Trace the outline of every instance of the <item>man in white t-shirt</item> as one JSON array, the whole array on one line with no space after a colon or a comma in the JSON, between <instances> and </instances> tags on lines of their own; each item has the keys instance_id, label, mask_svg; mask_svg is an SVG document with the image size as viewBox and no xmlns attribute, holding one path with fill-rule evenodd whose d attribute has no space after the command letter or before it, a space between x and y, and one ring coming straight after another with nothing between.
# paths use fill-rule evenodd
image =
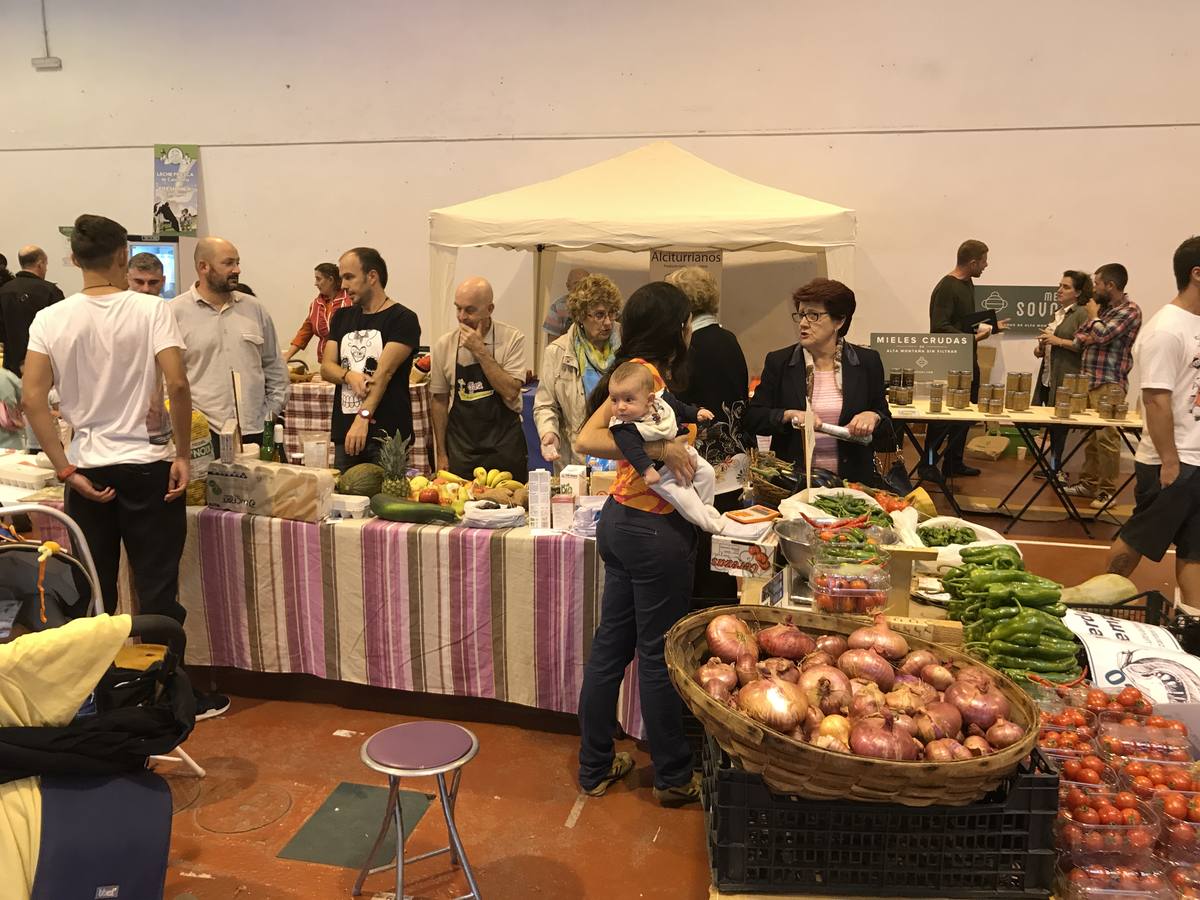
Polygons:
<instances>
[{"instance_id":1,"label":"man in white t-shirt","mask_svg":"<svg viewBox=\"0 0 1200 900\"><path fill-rule=\"evenodd\" d=\"M141 613L167 615L182 623L186 612L178 600L178 571L186 534L185 492L190 472L191 395L183 359L184 342L172 311L160 299L127 290L127 233L119 223L100 216L82 215L76 220L71 238L72 257L83 273L83 290L34 317L24 369L24 407L29 421L65 489L65 510L81 528L97 567L104 606L110 614L116 611L118 571L122 541L128 557ZM70 449L63 448L47 401L51 388L58 388L61 415L74 429ZM197 718L218 714L228 708L229 700L219 695L197 696ZM161 384L171 401L168 417Z\"/></svg>"},{"instance_id":2,"label":"man in white t-shirt","mask_svg":"<svg viewBox=\"0 0 1200 900\"><path fill-rule=\"evenodd\" d=\"M522 388L527 369L526 338L516 327L494 320L493 288L484 278L472 277L459 284L454 299L458 327L439 338L431 349L430 394L438 467L469 479L477 467L511 472L514 479L525 482L528 470L528 451L521 420Z\"/></svg>"},{"instance_id":3,"label":"man in white t-shirt","mask_svg":"<svg viewBox=\"0 0 1200 900\"><path fill-rule=\"evenodd\" d=\"M1144 556L1160 562L1170 544L1176 546L1176 579L1186 605L1200 606L1200 235L1183 242L1174 254L1173 267L1179 293L1173 301L1154 315L1142 330L1133 348L1134 366L1139 371L1145 428L1135 458L1136 479L1134 512L1120 532L1109 554L1108 572L1129 576Z\"/></svg>"}]
</instances>

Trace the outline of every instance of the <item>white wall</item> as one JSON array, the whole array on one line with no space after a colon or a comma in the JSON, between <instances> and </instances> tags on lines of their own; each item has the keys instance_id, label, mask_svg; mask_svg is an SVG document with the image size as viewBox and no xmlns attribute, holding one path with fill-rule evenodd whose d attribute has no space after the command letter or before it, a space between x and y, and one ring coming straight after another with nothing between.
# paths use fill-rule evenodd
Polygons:
<instances>
[{"instance_id":1,"label":"white wall","mask_svg":"<svg viewBox=\"0 0 1200 900\"><path fill-rule=\"evenodd\" d=\"M62 72L34 72L27 59L43 54L38 0L5 0L0 80L9 111L0 129L0 248L12 261L19 244L42 243L56 262L67 250L56 229L84 210L112 215L133 231L149 231L153 141L201 143L207 229L239 244L246 278L265 299L286 341L311 296L311 266L361 242L380 247L393 271L389 293L427 315L427 210L566 172L662 137L746 177L857 209L861 234L856 287L861 307L852 333L926 327L928 294L965 236L990 243L992 283L1054 283L1062 270L1121 260L1131 271L1130 293L1150 310L1172 297L1170 252L1198 226L1200 126L1194 96L1200 5L1188 0L975 4L931 0L919 5L866 0L852 4L669 2L388 2L364 0L344 10L319 1L181 4L47 0L51 52L63 58ZM725 318L744 332L752 370L768 348L786 343L789 270L773 266L726 282ZM487 274L497 285L503 317L531 329L532 266L518 254L475 250L461 255L459 272ZM1002 349L1010 367L1028 367L1030 341L1008 338ZM74 289L80 279L57 263L51 277Z\"/></svg>"}]
</instances>

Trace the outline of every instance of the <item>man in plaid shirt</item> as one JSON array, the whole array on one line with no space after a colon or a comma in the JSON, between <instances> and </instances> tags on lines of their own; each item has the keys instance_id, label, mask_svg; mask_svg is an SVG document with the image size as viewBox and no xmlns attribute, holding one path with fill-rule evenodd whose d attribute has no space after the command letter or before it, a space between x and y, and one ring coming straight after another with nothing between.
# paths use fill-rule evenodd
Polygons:
<instances>
[{"instance_id":1,"label":"man in plaid shirt","mask_svg":"<svg viewBox=\"0 0 1200 900\"><path fill-rule=\"evenodd\" d=\"M1094 297L1087 303L1088 321L1075 335L1074 345L1083 351L1081 373L1089 378L1088 406L1095 410L1102 398L1108 397L1114 402L1124 400L1128 386L1128 374L1132 365L1132 348L1142 324L1141 310L1124 292L1128 279L1127 269L1121 264L1111 263L1100 267L1094 274ZM1064 489L1069 496L1093 497L1092 508L1101 510L1108 504L1116 488L1120 454L1120 437L1114 428L1091 429L1085 450L1085 461L1078 483Z\"/></svg>"}]
</instances>

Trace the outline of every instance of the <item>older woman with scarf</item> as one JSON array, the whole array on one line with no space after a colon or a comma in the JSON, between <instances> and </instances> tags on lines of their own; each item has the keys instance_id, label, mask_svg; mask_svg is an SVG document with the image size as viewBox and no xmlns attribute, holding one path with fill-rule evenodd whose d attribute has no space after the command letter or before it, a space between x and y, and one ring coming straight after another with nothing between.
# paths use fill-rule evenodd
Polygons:
<instances>
[{"instance_id":1,"label":"older woman with scarf","mask_svg":"<svg viewBox=\"0 0 1200 900\"><path fill-rule=\"evenodd\" d=\"M618 287L605 275L589 275L578 282L568 294L567 301L572 323L567 332L546 347L539 372L540 381L534 401L533 414L540 440L542 457L558 467L583 462L574 452L572 444L587 418L587 399L611 364L620 342L617 326L623 299Z\"/></svg>"},{"instance_id":2,"label":"older woman with scarf","mask_svg":"<svg viewBox=\"0 0 1200 900\"><path fill-rule=\"evenodd\" d=\"M815 427L824 422L843 425L855 436L874 435L882 449L895 450L881 357L874 351L845 341L856 306L854 291L840 282L818 277L793 294L794 320L798 342L767 354L760 382L748 407L744 424L755 434L772 436L771 449L777 456L798 464L798 471L803 471L805 418L812 415ZM883 485L875 470L873 446L843 441L818 433L814 439L813 466L832 470L844 480Z\"/></svg>"}]
</instances>

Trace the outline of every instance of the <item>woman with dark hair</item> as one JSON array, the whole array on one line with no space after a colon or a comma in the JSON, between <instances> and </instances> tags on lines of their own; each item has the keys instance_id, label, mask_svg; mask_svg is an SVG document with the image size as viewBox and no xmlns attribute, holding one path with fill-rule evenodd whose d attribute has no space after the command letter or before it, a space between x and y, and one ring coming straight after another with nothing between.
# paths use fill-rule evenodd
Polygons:
<instances>
[{"instance_id":1,"label":"woman with dark hair","mask_svg":"<svg viewBox=\"0 0 1200 900\"><path fill-rule=\"evenodd\" d=\"M693 776L691 751L683 732L682 704L669 679L664 658L664 634L689 611L697 530L646 484L629 463L621 460L612 493L602 510L597 531L597 546L606 570L600 619L586 666L579 707L581 738L578 781L585 794L600 796L634 767L629 753L613 753L618 694L626 667L637 653L640 702L654 766L654 796L663 806L676 806L699 800L699 780ZM691 310L686 295L674 285L656 281L640 288L629 297L622 312L622 342L608 373L629 360L646 366L658 390L673 382L684 369L690 333ZM575 440L575 452L608 459L621 459L608 425L613 413L606 373L591 395L591 415ZM674 440L644 445L651 458L663 461L682 484L690 483L693 471L685 446Z\"/></svg>"},{"instance_id":2,"label":"woman with dark hair","mask_svg":"<svg viewBox=\"0 0 1200 900\"><path fill-rule=\"evenodd\" d=\"M323 351L329 335L329 326L334 313L339 309L350 306L352 302L348 294L341 287L340 273L336 264L327 262L316 265L314 270L315 278L314 282L319 294L311 303L306 317L284 355L284 360L289 361L297 353L305 349L313 336L318 338L317 354L318 366L323 358Z\"/></svg>"},{"instance_id":3,"label":"woman with dark hair","mask_svg":"<svg viewBox=\"0 0 1200 900\"><path fill-rule=\"evenodd\" d=\"M1042 359L1035 390L1034 405L1054 407L1058 392L1067 374L1077 374L1081 371L1082 349L1074 343L1074 334L1088 322L1087 303L1093 296L1092 278L1086 272L1069 270L1063 273L1056 295L1058 306L1051 321L1039 337L1034 356ZM1051 450L1050 469L1056 473L1060 467L1069 428L1065 426L1050 426L1048 430ZM1034 477L1043 477L1039 471Z\"/></svg>"},{"instance_id":4,"label":"woman with dark hair","mask_svg":"<svg viewBox=\"0 0 1200 900\"><path fill-rule=\"evenodd\" d=\"M8 268L6 256L0 252L0 287L15 277Z\"/></svg>"},{"instance_id":5,"label":"woman with dark hair","mask_svg":"<svg viewBox=\"0 0 1200 900\"><path fill-rule=\"evenodd\" d=\"M814 427L825 421L844 426L855 436L873 435L881 451L895 450L882 363L877 352L845 341L857 305L853 291L840 282L819 277L798 289L792 296L797 343L767 354L759 384L744 416L747 429L755 434L772 436L771 450L781 458L803 466L804 454L803 428L806 416L812 416ZM813 466L831 470L845 480L882 484L874 464L874 447L817 433L814 444Z\"/></svg>"}]
</instances>

